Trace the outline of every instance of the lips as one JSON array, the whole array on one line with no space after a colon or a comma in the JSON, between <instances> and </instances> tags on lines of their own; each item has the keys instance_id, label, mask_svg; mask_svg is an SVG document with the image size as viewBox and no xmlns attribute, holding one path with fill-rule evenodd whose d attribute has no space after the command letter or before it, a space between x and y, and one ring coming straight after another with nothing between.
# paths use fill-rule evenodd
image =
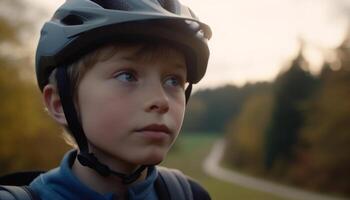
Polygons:
<instances>
[{"instance_id":1,"label":"lips","mask_svg":"<svg viewBox=\"0 0 350 200\"><path fill-rule=\"evenodd\" d=\"M159 124L153 124L149 125L141 129L140 129L136 131L141 131L139 132L143 131L158 132L164 132L162 133L170 134L171 132L169 128L165 125Z\"/></svg>"}]
</instances>

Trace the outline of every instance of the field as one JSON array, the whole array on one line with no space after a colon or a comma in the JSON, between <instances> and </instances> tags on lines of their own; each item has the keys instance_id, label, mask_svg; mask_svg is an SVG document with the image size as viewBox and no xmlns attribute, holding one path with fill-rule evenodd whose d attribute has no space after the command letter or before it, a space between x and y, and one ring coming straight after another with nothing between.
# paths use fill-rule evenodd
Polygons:
<instances>
[{"instance_id":1,"label":"field","mask_svg":"<svg viewBox=\"0 0 350 200\"><path fill-rule=\"evenodd\" d=\"M209 176L205 175L202 169L202 163L206 156L209 152L213 143L218 137L213 135L205 134L182 134L178 139L177 143L169 153L167 159L160 165L166 166L171 168L175 168L179 169L188 175L194 178L200 182L209 192L213 200L219 200L242 199L249 200L282 200L282 198L258 191L253 190L229 183L218 180Z\"/></svg>"}]
</instances>

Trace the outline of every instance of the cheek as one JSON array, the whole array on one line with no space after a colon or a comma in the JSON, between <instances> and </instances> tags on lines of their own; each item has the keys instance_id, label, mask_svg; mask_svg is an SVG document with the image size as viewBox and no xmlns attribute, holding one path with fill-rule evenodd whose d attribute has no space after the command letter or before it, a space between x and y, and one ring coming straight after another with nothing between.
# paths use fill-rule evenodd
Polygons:
<instances>
[{"instance_id":1,"label":"cheek","mask_svg":"<svg viewBox=\"0 0 350 200\"><path fill-rule=\"evenodd\" d=\"M100 95L105 98L98 98L98 96L93 97L81 102L81 118L84 130L88 137L110 138L119 135L115 133L123 130L124 128L128 126L130 115L132 115L130 101L121 101L120 99L111 97L104 95Z\"/></svg>"},{"instance_id":2,"label":"cheek","mask_svg":"<svg viewBox=\"0 0 350 200\"><path fill-rule=\"evenodd\" d=\"M180 130L183 122L185 111L185 103L178 103L177 105L176 103L172 110L172 115L178 129L179 130Z\"/></svg>"}]
</instances>

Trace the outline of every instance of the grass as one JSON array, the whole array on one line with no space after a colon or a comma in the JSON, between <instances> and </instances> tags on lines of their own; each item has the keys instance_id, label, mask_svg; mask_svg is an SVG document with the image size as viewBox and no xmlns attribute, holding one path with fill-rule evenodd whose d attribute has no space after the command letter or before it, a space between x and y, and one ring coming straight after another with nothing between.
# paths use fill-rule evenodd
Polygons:
<instances>
[{"instance_id":1,"label":"grass","mask_svg":"<svg viewBox=\"0 0 350 200\"><path fill-rule=\"evenodd\" d=\"M174 147L169 153L166 160L160 165L167 166L167 167L180 169L182 171L186 174L194 178L204 186L209 192L213 200L218 200L240 199L251 200L282 200L283 198L274 196L274 195L250 189L233 184L222 181L208 176L204 173L202 169L202 165L203 161L210 151L213 144L217 138L219 137L213 134L201 134L199 133L195 134L182 134L179 138L176 145Z\"/></svg>"}]
</instances>

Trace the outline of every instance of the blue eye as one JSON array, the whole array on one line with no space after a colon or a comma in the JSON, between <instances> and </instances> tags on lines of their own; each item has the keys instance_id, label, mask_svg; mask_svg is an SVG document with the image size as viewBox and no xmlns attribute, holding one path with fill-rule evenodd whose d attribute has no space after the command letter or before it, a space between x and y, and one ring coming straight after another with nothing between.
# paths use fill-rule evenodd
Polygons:
<instances>
[{"instance_id":1,"label":"blue eye","mask_svg":"<svg viewBox=\"0 0 350 200\"><path fill-rule=\"evenodd\" d=\"M175 76L172 76L170 77L165 80L165 84L168 86L175 87L184 87L184 81L181 81L183 80L179 77Z\"/></svg>"},{"instance_id":2,"label":"blue eye","mask_svg":"<svg viewBox=\"0 0 350 200\"><path fill-rule=\"evenodd\" d=\"M118 74L115 77L116 79L121 81L124 82L132 82L137 81L136 77L135 76L132 72L122 72Z\"/></svg>"}]
</instances>

